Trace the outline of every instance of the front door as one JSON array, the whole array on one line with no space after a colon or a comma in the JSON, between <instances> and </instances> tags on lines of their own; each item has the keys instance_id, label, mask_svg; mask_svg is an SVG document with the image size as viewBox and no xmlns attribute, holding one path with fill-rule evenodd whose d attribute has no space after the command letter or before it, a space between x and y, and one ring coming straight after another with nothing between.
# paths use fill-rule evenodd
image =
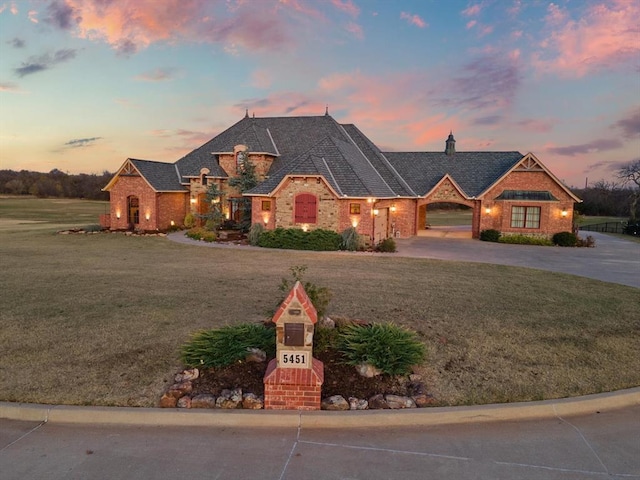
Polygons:
<instances>
[{"instance_id":1,"label":"front door","mask_svg":"<svg viewBox=\"0 0 640 480\"><path fill-rule=\"evenodd\" d=\"M374 243L376 244L385 239L389 237L389 224L388 220L389 216L389 208L383 208L379 210L378 215L374 217Z\"/></svg>"}]
</instances>

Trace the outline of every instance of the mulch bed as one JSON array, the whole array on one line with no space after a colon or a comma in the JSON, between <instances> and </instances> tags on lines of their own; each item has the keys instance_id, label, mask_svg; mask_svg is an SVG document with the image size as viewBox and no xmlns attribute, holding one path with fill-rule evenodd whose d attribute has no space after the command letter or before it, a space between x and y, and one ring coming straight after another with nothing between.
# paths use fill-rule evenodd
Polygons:
<instances>
[{"instance_id":1,"label":"mulch bed","mask_svg":"<svg viewBox=\"0 0 640 480\"><path fill-rule=\"evenodd\" d=\"M353 366L343 364L341 354L333 350L328 350L321 352L314 353L314 357L323 362L325 380L321 390L323 398L335 395L340 395L347 399L352 396L361 399L368 399L377 394L385 394L408 395L406 377L393 377L386 374L371 378L366 378L359 375ZM202 369L199 378L193 381L193 396L200 394L212 394L218 396L223 389L230 389L241 388L244 393L264 394L263 378L268 364L268 360L264 363L246 362L242 361L229 366L212 369Z\"/></svg>"}]
</instances>

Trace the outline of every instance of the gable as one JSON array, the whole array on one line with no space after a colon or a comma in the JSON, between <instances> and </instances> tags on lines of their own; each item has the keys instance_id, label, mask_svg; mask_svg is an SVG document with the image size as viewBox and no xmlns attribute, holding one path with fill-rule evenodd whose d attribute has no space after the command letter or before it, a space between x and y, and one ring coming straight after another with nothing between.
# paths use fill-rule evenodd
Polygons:
<instances>
[{"instance_id":1,"label":"gable","mask_svg":"<svg viewBox=\"0 0 640 480\"><path fill-rule=\"evenodd\" d=\"M187 190L180 182L180 178L175 164L146 160L133 159L129 158L123 164L111 180L103 189L103 191L110 191L119 177L141 177L147 184L151 188L156 192L186 192Z\"/></svg>"},{"instance_id":2,"label":"gable","mask_svg":"<svg viewBox=\"0 0 640 480\"><path fill-rule=\"evenodd\" d=\"M448 174L443 177L433 189L424 196L430 201L428 202L452 202L456 203L459 202L468 203L469 198L467 196L450 176Z\"/></svg>"}]
</instances>

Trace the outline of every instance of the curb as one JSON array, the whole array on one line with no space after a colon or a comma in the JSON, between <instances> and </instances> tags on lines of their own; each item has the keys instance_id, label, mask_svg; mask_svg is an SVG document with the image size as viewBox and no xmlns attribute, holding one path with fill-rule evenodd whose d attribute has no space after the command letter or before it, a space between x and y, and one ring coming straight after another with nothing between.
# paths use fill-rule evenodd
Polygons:
<instances>
[{"instance_id":1,"label":"curb","mask_svg":"<svg viewBox=\"0 0 640 480\"><path fill-rule=\"evenodd\" d=\"M265 427L322 428L353 428L430 426L555 418L598 413L629 407L640 406L640 387L620 391L563 399L507 404L496 404L465 407L440 407L400 410L373 410L340 412L318 411L262 411L141 408L129 407L98 407L62 406L0 402L0 419L57 423L89 424L98 425L113 424L137 426L178 426L191 427L195 426L253 428Z\"/></svg>"}]
</instances>

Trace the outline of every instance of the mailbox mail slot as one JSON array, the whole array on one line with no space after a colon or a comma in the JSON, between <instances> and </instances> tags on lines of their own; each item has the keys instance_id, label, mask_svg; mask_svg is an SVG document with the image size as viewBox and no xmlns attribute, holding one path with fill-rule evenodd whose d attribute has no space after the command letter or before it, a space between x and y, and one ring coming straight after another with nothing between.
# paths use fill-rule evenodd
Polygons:
<instances>
[{"instance_id":1,"label":"mailbox mail slot","mask_svg":"<svg viewBox=\"0 0 640 480\"><path fill-rule=\"evenodd\" d=\"M289 346L304 346L304 335L305 325L302 323L284 323L284 330L285 336L284 341L284 345Z\"/></svg>"}]
</instances>

